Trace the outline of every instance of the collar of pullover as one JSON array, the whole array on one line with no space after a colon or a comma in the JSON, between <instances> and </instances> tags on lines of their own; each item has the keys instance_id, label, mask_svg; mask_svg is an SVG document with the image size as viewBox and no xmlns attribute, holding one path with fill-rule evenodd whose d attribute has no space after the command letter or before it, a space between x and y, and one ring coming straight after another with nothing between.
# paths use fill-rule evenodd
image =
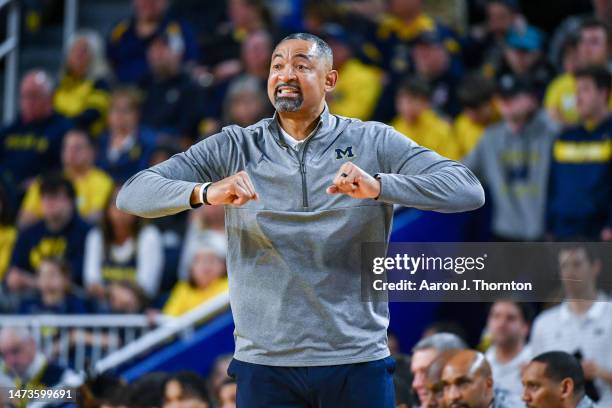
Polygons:
<instances>
[{"instance_id":1,"label":"collar of pullover","mask_svg":"<svg viewBox=\"0 0 612 408\"><path fill-rule=\"evenodd\" d=\"M322 112L318 117L316 126L306 139L312 138L313 139L323 135L329 134L333 129L333 121L327 105L326 103ZM268 125L269 131L280 145L286 146L286 143L283 139L277 111L276 110Z\"/></svg>"}]
</instances>

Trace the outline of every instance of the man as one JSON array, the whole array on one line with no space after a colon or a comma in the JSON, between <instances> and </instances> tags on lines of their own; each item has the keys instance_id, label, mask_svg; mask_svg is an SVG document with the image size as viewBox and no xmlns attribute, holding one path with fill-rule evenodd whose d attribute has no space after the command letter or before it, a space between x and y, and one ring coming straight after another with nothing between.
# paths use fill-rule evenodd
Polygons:
<instances>
[{"instance_id":1,"label":"man","mask_svg":"<svg viewBox=\"0 0 612 408\"><path fill-rule=\"evenodd\" d=\"M411 371L413 375L412 387L416 392L421 404L425 404L426 399L428 399L429 392L426 381L428 369L434 360L439 357L442 353L466 349L467 345L456 335L449 333L438 333L421 339L414 347L411 362Z\"/></svg>"},{"instance_id":2,"label":"man","mask_svg":"<svg viewBox=\"0 0 612 408\"><path fill-rule=\"evenodd\" d=\"M537 356L528 364L522 374L522 382L524 387L523 400L528 408L594 408L594 404L585 394L585 376L579 363L572 355L559 351L551 351ZM608 405L599 405L603 407Z\"/></svg>"},{"instance_id":3,"label":"man","mask_svg":"<svg viewBox=\"0 0 612 408\"><path fill-rule=\"evenodd\" d=\"M73 183L75 189L79 214L85 220L94 223L100 219L106 206L113 188L113 181L109 175L94 166L95 152L93 141L85 130L74 129L67 132L63 141L61 155L64 175ZM23 227L28 226L39 220L43 215L40 187L40 179L36 179L30 186L23 201L18 223Z\"/></svg>"},{"instance_id":4,"label":"man","mask_svg":"<svg viewBox=\"0 0 612 408\"><path fill-rule=\"evenodd\" d=\"M447 212L475 209L483 204L483 191L477 179L466 168L417 145L385 125L331 116L325 103L325 94L333 90L338 77L329 45L316 36L301 33L288 36L279 43L273 53L268 84L268 95L276 110L276 116L246 128L228 127L167 161L132 177L120 191L116 202L122 210L148 217L160 217L204 204L225 205L226 230L228 234L228 271L231 303L236 327L236 351L228 372L237 377L239 407L287 405L308 407L313 399L321 406L394 406L392 375L393 365L387 345L388 307L387 302L361 302L359 277L361 242L389 241L393 204Z\"/></svg>"},{"instance_id":5,"label":"man","mask_svg":"<svg viewBox=\"0 0 612 408\"><path fill-rule=\"evenodd\" d=\"M68 119L54 112L53 107L53 85L50 76L42 70L32 70L25 74L20 84L20 113L17 119L6 127L0 129L0 177L5 178L10 185L16 186L18 195L22 195L27 186L35 176L58 165L63 134L73 125Z\"/></svg>"},{"instance_id":6,"label":"man","mask_svg":"<svg viewBox=\"0 0 612 408\"><path fill-rule=\"evenodd\" d=\"M442 371L446 363L458 350L448 350L438 355L429 365L425 374L425 391L423 394L421 406L424 408L445 408L446 405L444 399L444 389L442 381Z\"/></svg>"},{"instance_id":7,"label":"man","mask_svg":"<svg viewBox=\"0 0 612 408\"><path fill-rule=\"evenodd\" d=\"M577 48L576 69L594 66L609 67L609 61L611 45L609 26L598 20L587 19L579 26ZM580 120L577 109L576 86L576 78L573 72L565 72L551 82L547 89L544 104L550 115L559 122L565 125L574 125ZM612 97L608 105L612 107Z\"/></svg>"},{"instance_id":8,"label":"man","mask_svg":"<svg viewBox=\"0 0 612 408\"><path fill-rule=\"evenodd\" d=\"M34 339L27 329L6 326L0 329L0 373L2 385L19 390L38 390L52 389L65 390L72 389L72 393L76 393L76 389L84 380L76 373L69 369L48 361L42 351L38 350ZM39 401L32 401L30 406L50 406ZM25 405L16 404L20 407Z\"/></svg>"},{"instance_id":9,"label":"man","mask_svg":"<svg viewBox=\"0 0 612 408\"><path fill-rule=\"evenodd\" d=\"M106 54L118 82L125 84L137 84L144 79L150 70L147 60L147 51L153 39L163 33L180 36L185 45L182 61L193 64L197 59L198 50L196 38L192 28L189 24L172 18L167 12L168 6L168 0L133 0L134 15L121 21L113 27L108 38Z\"/></svg>"},{"instance_id":10,"label":"man","mask_svg":"<svg viewBox=\"0 0 612 408\"><path fill-rule=\"evenodd\" d=\"M449 117L455 117L460 111L460 107L457 99L456 90L463 75L463 67L460 61L454 58L445 46L444 39L440 34L434 31L428 31L423 33L415 39L414 46L412 50L412 57L414 61L415 73L421 79L428 82L432 89L432 96L431 100L433 108L440 112L440 113Z\"/></svg>"},{"instance_id":11,"label":"man","mask_svg":"<svg viewBox=\"0 0 612 408\"><path fill-rule=\"evenodd\" d=\"M503 392L494 391L492 374L490 366L483 354L473 350L462 350L452 355L445 364L443 369L441 378L444 391L444 402L448 408L497 408L514 407L514 405L508 405L507 398Z\"/></svg>"},{"instance_id":12,"label":"man","mask_svg":"<svg viewBox=\"0 0 612 408\"><path fill-rule=\"evenodd\" d=\"M612 118L608 105L612 83L612 76L606 68L594 66L579 70L575 73L577 88L577 108L579 115L579 125L566 130L554 141L548 196L548 209L547 214L548 230L555 238L563 240L580 239L612 241Z\"/></svg>"},{"instance_id":13,"label":"man","mask_svg":"<svg viewBox=\"0 0 612 408\"><path fill-rule=\"evenodd\" d=\"M452 132L451 125L431 108L432 89L427 82L415 77L407 80L399 87L396 98L396 104L398 115L390 124L397 130L422 146L435 151L445 157L455 160L459 158L459 146Z\"/></svg>"},{"instance_id":14,"label":"man","mask_svg":"<svg viewBox=\"0 0 612 408\"><path fill-rule=\"evenodd\" d=\"M17 292L31 288L35 286L34 273L43 258L48 257L58 257L67 259L71 267L73 283L81 284L82 280L84 241L90 226L79 217L75 207L75 194L72 184L63 176L58 173L51 173L42 178L40 189L43 216L42 220L22 230L19 234L13 252L10 268L5 279L10 290Z\"/></svg>"},{"instance_id":15,"label":"man","mask_svg":"<svg viewBox=\"0 0 612 408\"><path fill-rule=\"evenodd\" d=\"M531 357L530 349L526 344L532 312L529 304L504 300L493 303L489 312L487 326L488 332L491 337L491 346L486 353L486 357L491 367L493 378L497 388L507 390L512 397L519 401L522 391L520 374L522 369Z\"/></svg>"},{"instance_id":16,"label":"man","mask_svg":"<svg viewBox=\"0 0 612 408\"><path fill-rule=\"evenodd\" d=\"M553 140L558 131L557 125L548 118L545 112L540 109L531 83L524 79L513 76L505 76L500 82L498 92L498 104L503 121L487 129L476 147L464 160L465 164L482 177L490 190L493 200L492 234L497 241L533 240L542 238L545 231L546 190L550 163L550 152Z\"/></svg>"},{"instance_id":17,"label":"man","mask_svg":"<svg viewBox=\"0 0 612 408\"><path fill-rule=\"evenodd\" d=\"M581 356L581 362L586 380L594 383L595 389L590 395L599 394L598 406L605 407L612 406L612 350L610 346L612 339L612 305L606 295L597 291L596 281L602 266L601 262L586 246L568 245L560 250L558 257L561 281L563 285L565 300L559 305L547 310L535 319L533 326L530 345L534 355L553 350L558 350Z\"/></svg>"},{"instance_id":18,"label":"man","mask_svg":"<svg viewBox=\"0 0 612 408\"><path fill-rule=\"evenodd\" d=\"M141 109L141 122L144 126L148 126L161 135L162 140L165 139L186 148L196 139L199 120L203 113L203 105L208 104L208 99L204 94L203 88L192 80L190 76L182 70L182 58L185 51L185 44L179 33L163 33L153 40L147 52L147 59L152 73L143 82L143 87L146 96Z\"/></svg>"}]
</instances>

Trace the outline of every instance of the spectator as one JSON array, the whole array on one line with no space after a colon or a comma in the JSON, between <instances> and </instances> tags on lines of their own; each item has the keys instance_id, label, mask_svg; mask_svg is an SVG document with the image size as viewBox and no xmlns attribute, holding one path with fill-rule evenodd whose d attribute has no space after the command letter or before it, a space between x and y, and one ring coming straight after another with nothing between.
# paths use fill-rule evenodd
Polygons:
<instances>
[{"instance_id":1,"label":"spectator","mask_svg":"<svg viewBox=\"0 0 612 408\"><path fill-rule=\"evenodd\" d=\"M221 240L210 241L203 245L198 247L192 257L189 279L188 281L181 281L177 283L173 289L171 294L163 309L164 314L172 316L179 316L193 309L223 292L227 291L228 287L225 259L226 253L226 244L225 239Z\"/></svg>"},{"instance_id":2,"label":"spectator","mask_svg":"<svg viewBox=\"0 0 612 408\"><path fill-rule=\"evenodd\" d=\"M431 102L433 107L442 114L451 117L455 117L460 111L460 107L457 100L456 89L463 75L463 67L460 60L454 58L445 45L444 38L438 33L434 31L428 31L423 33L414 40L414 47L412 51L412 57L414 61L415 73L421 79L428 82L432 89L432 93Z\"/></svg>"},{"instance_id":3,"label":"spectator","mask_svg":"<svg viewBox=\"0 0 612 408\"><path fill-rule=\"evenodd\" d=\"M399 116L391 123L394 128L419 144L435 151L441 155L453 159L459 159L459 148L449 123L443 119L431 109L431 89L427 83L417 78L410 78L398 90L396 101L397 109Z\"/></svg>"},{"instance_id":4,"label":"spectator","mask_svg":"<svg viewBox=\"0 0 612 408\"><path fill-rule=\"evenodd\" d=\"M554 142L549 190L548 229L558 239L567 240L576 238L612 240L612 153L610 149L612 142L612 118L608 105L612 83L612 76L605 67L592 67L578 70L575 75L577 84L577 108L579 115L579 124L564 131Z\"/></svg>"},{"instance_id":5,"label":"spectator","mask_svg":"<svg viewBox=\"0 0 612 408\"><path fill-rule=\"evenodd\" d=\"M213 35L203 39L204 64L211 68L213 75L217 81L224 81L240 73L243 68L240 61L241 45L249 34L263 30L273 33L274 29L270 13L264 0L228 0L226 4L229 21L221 24Z\"/></svg>"},{"instance_id":6,"label":"spectator","mask_svg":"<svg viewBox=\"0 0 612 408\"><path fill-rule=\"evenodd\" d=\"M544 43L543 34L536 28L532 26L526 26L522 28L515 28L509 31L506 38L501 65L496 68L496 77L499 82L504 76L511 75L523 78L531 82L539 99L543 97L547 86L554 75L554 71L542 52L544 48Z\"/></svg>"},{"instance_id":7,"label":"spectator","mask_svg":"<svg viewBox=\"0 0 612 408\"><path fill-rule=\"evenodd\" d=\"M427 397L427 390L425 380L427 370L433 360L434 360L442 353L451 350L461 350L467 348L465 342L455 335L448 333L440 333L421 339L414 347L411 362L411 369L413 376L412 388L415 390L420 402L423 403Z\"/></svg>"},{"instance_id":8,"label":"spectator","mask_svg":"<svg viewBox=\"0 0 612 408\"><path fill-rule=\"evenodd\" d=\"M87 221L94 223L100 219L113 188L113 182L109 175L94 166L95 148L91 139L85 130L74 129L67 132L62 143L62 157L63 173L72 183L75 189L77 199L76 204L80 216ZM42 216L42 206L40 189L41 184L39 177L29 187L22 204L19 220L20 226L28 226L39 220Z\"/></svg>"},{"instance_id":9,"label":"spectator","mask_svg":"<svg viewBox=\"0 0 612 408\"><path fill-rule=\"evenodd\" d=\"M108 118L109 128L108 132L100 138L97 155L96 162L99 167L109 173L115 182L120 184L124 182L131 176L146 167L156 138L155 134L139 125L139 116L141 97L138 91L128 88L121 88L113 91L111 98L111 105Z\"/></svg>"},{"instance_id":10,"label":"spectator","mask_svg":"<svg viewBox=\"0 0 612 408\"><path fill-rule=\"evenodd\" d=\"M228 379L224 381L219 390L219 398L218 396L219 403L218 408L236 408L236 402L237 387L235 379Z\"/></svg>"},{"instance_id":11,"label":"spectator","mask_svg":"<svg viewBox=\"0 0 612 408\"><path fill-rule=\"evenodd\" d=\"M59 162L60 148L64 134L73 125L68 119L54 112L52 103L53 89L52 81L48 74L40 69L27 72L21 81L20 92L20 114L14 122L0 129L0 175L8 181L17 191L19 195L23 193L31 180L40 173L53 169Z\"/></svg>"},{"instance_id":12,"label":"spectator","mask_svg":"<svg viewBox=\"0 0 612 408\"><path fill-rule=\"evenodd\" d=\"M459 146L459 157L464 157L471 152L480 140L486 128L492 125L499 120L499 114L493 100L495 89L494 83L479 75L472 75L466 77L460 85L457 92L459 102L464 109L453 122L453 134Z\"/></svg>"},{"instance_id":13,"label":"spectator","mask_svg":"<svg viewBox=\"0 0 612 408\"><path fill-rule=\"evenodd\" d=\"M551 41L549 54L552 62L557 65L560 61L561 50L567 39L579 31L582 24L587 20L597 19L603 22L608 26L612 26L612 3L608 0L591 0L594 13L589 13L581 15L571 15L561 22L556 28Z\"/></svg>"},{"instance_id":14,"label":"spectator","mask_svg":"<svg viewBox=\"0 0 612 408\"><path fill-rule=\"evenodd\" d=\"M173 36L180 36L184 44L183 63L194 64L198 58L198 49L195 35L190 25L185 22L172 18L167 11L168 0L133 0L134 15L121 21L114 26L107 41L107 56L117 81L124 84L138 85L151 71L147 61L147 53L153 39L164 33Z\"/></svg>"},{"instance_id":15,"label":"spectator","mask_svg":"<svg viewBox=\"0 0 612 408\"><path fill-rule=\"evenodd\" d=\"M168 374L160 372L150 372L137 379L128 386L127 398L128 402L126 405L130 408L158 408L162 406L164 399L164 386L169 376Z\"/></svg>"},{"instance_id":16,"label":"spectator","mask_svg":"<svg viewBox=\"0 0 612 408\"><path fill-rule=\"evenodd\" d=\"M449 350L442 353L431 362L426 371L425 376L425 384L424 399L421 405L422 408L445 408L446 406L444 400L444 389L442 381L442 371L446 363L458 350Z\"/></svg>"},{"instance_id":17,"label":"spectator","mask_svg":"<svg viewBox=\"0 0 612 408\"><path fill-rule=\"evenodd\" d=\"M246 127L268 116L269 104L266 93L261 87L260 83L256 78L249 76L242 76L232 81L224 102L224 125L236 125Z\"/></svg>"},{"instance_id":18,"label":"spectator","mask_svg":"<svg viewBox=\"0 0 612 408\"><path fill-rule=\"evenodd\" d=\"M14 217L8 195L2 185L0 185L0 281L3 281L4 275L9 267L9 263L17 235L17 230L15 226ZM0 289L1 294L2 289Z\"/></svg>"},{"instance_id":19,"label":"spectator","mask_svg":"<svg viewBox=\"0 0 612 408\"><path fill-rule=\"evenodd\" d=\"M208 103L203 90L182 68L181 63L185 48L182 38L179 33L162 33L151 41L147 53L148 62L152 73L144 82L143 86L146 96L143 103L141 115L141 124L151 128L169 142L173 141L185 149L193 143L197 136L199 119L202 115L200 106Z\"/></svg>"},{"instance_id":20,"label":"spectator","mask_svg":"<svg viewBox=\"0 0 612 408\"><path fill-rule=\"evenodd\" d=\"M205 380L197 374L193 372L180 372L172 374L165 384L164 391L164 399L163 408L183 408L187 407L194 408L206 408L210 407L210 402L206 388Z\"/></svg>"},{"instance_id":21,"label":"spectator","mask_svg":"<svg viewBox=\"0 0 612 408\"><path fill-rule=\"evenodd\" d=\"M508 403L505 393L494 389L493 379L490 366L483 354L473 350L461 350L452 355L445 364L442 373L441 378L444 391L444 400L447 406L452 407L491 408L509 408L517 406Z\"/></svg>"},{"instance_id":22,"label":"spectator","mask_svg":"<svg viewBox=\"0 0 612 408\"><path fill-rule=\"evenodd\" d=\"M219 391L223 385L226 380L230 379L227 372L230 363L232 359L232 354L224 354L218 356L212 364L212 368L208 377L209 396L210 394L215 398L214 402L215 406L219 406Z\"/></svg>"},{"instance_id":23,"label":"spectator","mask_svg":"<svg viewBox=\"0 0 612 408\"><path fill-rule=\"evenodd\" d=\"M148 305L149 301L145 293L139 285L131 281L121 280L117 280L109 283L107 294L109 312L117 314L142 314Z\"/></svg>"},{"instance_id":24,"label":"spectator","mask_svg":"<svg viewBox=\"0 0 612 408\"><path fill-rule=\"evenodd\" d=\"M11 267L6 277L6 283L9 289L17 292L34 287L35 283L33 272L37 270L42 259L46 257L57 257L64 258L69 262L72 273L72 282L76 284L82 284L84 240L91 226L84 222L78 215L75 209L75 194L72 183L58 173L50 173L42 178L40 187L43 219L37 223L20 231L12 256Z\"/></svg>"},{"instance_id":25,"label":"spectator","mask_svg":"<svg viewBox=\"0 0 612 408\"><path fill-rule=\"evenodd\" d=\"M209 242L219 242L226 239L225 226L224 210L222 206L203 206L199 209L192 212L186 234L183 249L179 263L179 278L183 280L188 280L190 265L193 254L200 245L204 245Z\"/></svg>"},{"instance_id":26,"label":"spectator","mask_svg":"<svg viewBox=\"0 0 612 408\"><path fill-rule=\"evenodd\" d=\"M116 195L118 190L115 190L110 199L100 226L91 230L85 240L85 246L84 283L88 291L95 297L99 299L103 298L105 287L111 282L124 280L137 283L151 299L157 295L161 279L163 264L163 247L162 238L157 228L152 225L143 225L142 219L119 210L115 204Z\"/></svg>"},{"instance_id":27,"label":"spectator","mask_svg":"<svg viewBox=\"0 0 612 408\"><path fill-rule=\"evenodd\" d=\"M595 388L591 394L595 399L595 394L599 395L598 405L602 407L612 406L612 350L609 346L612 341L612 321L609 317L612 313L612 305L607 295L598 292L596 282L602 267L601 261L585 246L569 244L559 251L558 261L565 299L561 304L545 311L534 320L530 344L534 355L549 351L557 350L581 356L581 362L586 380L594 383Z\"/></svg>"},{"instance_id":28,"label":"spectator","mask_svg":"<svg viewBox=\"0 0 612 408\"><path fill-rule=\"evenodd\" d=\"M503 49L506 37L508 33L511 29L519 27L524 24L520 11L518 0L488 0L486 3L486 18L483 26L477 26L472 29L467 41L468 44L464 54L464 60L468 67L473 69L485 66L485 72L491 71L494 67L499 65L503 57Z\"/></svg>"},{"instance_id":29,"label":"spectator","mask_svg":"<svg viewBox=\"0 0 612 408\"><path fill-rule=\"evenodd\" d=\"M53 97L53 103L56 111L72 119L76 125L89 131L93 136L97 136L102 132L106 125L105 117L108 110L110 99L109 95L108 70L104 57L103 41L97 32L90 30L79 30L71 38L67 48L68 50L60 77L60 80Z\"/></svg>"},{"instance_id":30,"label":"spectator","mask_svg":"<svg viewBox=\"0 0 612 408\"><path fill-rule=\"evenodd\" d=\"M45 258L41 261L37 270L36 279L36 287L37 291L36 295L22 300L19 306L18 312L22 314L85 314L89 312L89 306L87 300L82 296L77 294L72 288L70 267L68 263L61 259L55 258Z\"/></svg>"},{"instance_id":31,"label":"spectator","mask_svg":"<svg viewBox=\"0 0 612 408\"><path fill-rule=\"evenodd\" d=\"M355 57L349 36L340 25L330 25L325 26L323 37L331 47L334 57L334 67L339 73L339 80L333 92L328 94L328 100L330 111L335 114L367 120L371 117L382 90L381 82L382 78L382 72L374 66L368 66Z\"/></svg>"},{"instance_id":32,"label":"spectator","mask_svg":"<svg viewBox=\"0 0 612 408\"><path fill-rule=\"evenodd\" d=\"M488 187L493 200L493 211L492 230L495 240L501 241L514 240L531 240L542 239L545 230L546 189L550 164L550 151L558 128L539 107L535 92L530 83L521 78L509 76L502 79L499 86L499 107L503 121L486 129L485 133L476 147L464 160L465 164L477 174Z\"/></svg>"},{"instance_id":33,"label":"spectator","mask_svg":"<svg viewBox=\"0 0 612 408\"><path fill-rule=\"evenodd\" d=\"M586 68L594 65L599 66L608 67L612 45L609 26L600 21L588 19L583 22L578 30L576 69ZM548 111L552 117L561 123L567 125L576 124L579 120L579 116L576 104L576 79L573 72L566 72L556 78L550 85L547 90L545 103ZM612 97L609 102L609 106L612 107Z\"/></svg>"},{"instance_id":34,"label":"spectator","mask_svg":"<svg viewBox=\"0 0 612 408\"><path fill-rule=\"evenodd\" d=\"M101 374L87 380L77 391L77 406L85 408L95 407L104 408L126 408L127 401L127 392L128 386L124 381L110 374Z\"/></svg>"},{"instance_id":35,"label":"spectator","mask_svg":"<svg viewBox=\"0 0 612 408\"><path fill-rule=\"evenodd\" d=\"M577 120L577 112L575 112L575 95L571 88L571 83L575 81L574 74L580 65L577 48L578 48L578 39L576 34L568 37L561 50L562 70L559 75L555 77L548 86L545 94L544 105L552 118L563 125L570 125Z\"/></svg>"},{"instance_id":36,"label":"spectator","mask_svg":"<svg viewBox=\"0 0 612 408\"><path fill-rule=\"evenodd\" d=\"M528 364L522 374L522 380L524 388L523 399L529 408L594 408L595 406L590 398L585 395L585 377L579 362L572 356L564 352L558 351L553 351L538 355Z\"/></svg>"},{"instance_id":37,"label":"spectator","mask_svg":"<svg viewBox=\"0 0 612 408\"><path fill-rule=\"evenodd\" d=\"M486 357L491 367L493 378L496 388L505 390L509 393L509 397L516 401L519 406L522 390L520 374L522 369L531 357L530 348L526 344L532 312L529 304L502 300L493 303L489 312L487 330L491 338L491 346L486 353Z\"/></svg>"},{"instance_id":38,"label":"spectator","mask_svg":"<svg viewBox=\"0 0 612 408\"><path fill-rule=\"evenodd\" d=\"M11 388L22 389L64 389L78 387L83 381L80 375L67 368L48 360L43 353L39 350L33 337L25 328L20 328L5 326L0 329L0 363L4 375L8 376Z\"/></svg>"}]
</instances>

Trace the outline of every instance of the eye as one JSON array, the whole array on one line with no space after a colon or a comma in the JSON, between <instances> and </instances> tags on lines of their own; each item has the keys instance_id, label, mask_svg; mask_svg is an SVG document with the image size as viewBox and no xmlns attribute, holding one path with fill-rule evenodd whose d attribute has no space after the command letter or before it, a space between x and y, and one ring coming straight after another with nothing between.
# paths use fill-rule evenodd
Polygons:
<instances>
[{"instance_id":1,"label":"eye","mask_svg":"<svg viewBox=\"0 0 612 408\"><path fill-rule=\"evenodd\" d=\"M308 69L309 68L304 65L301 64L297 66L298 70L303 71Z\"/></svg>"},{"instance_id":2,"label":"eye","mask_svg":"<svg viewBox=\"0 0 612 408\"><path fill-rule=\"evenodd\" d=\"M278 64L273 64L272 67L275 71L276 70L280 69L281 65L277 63Z\"/></svg>"}]
</instances>

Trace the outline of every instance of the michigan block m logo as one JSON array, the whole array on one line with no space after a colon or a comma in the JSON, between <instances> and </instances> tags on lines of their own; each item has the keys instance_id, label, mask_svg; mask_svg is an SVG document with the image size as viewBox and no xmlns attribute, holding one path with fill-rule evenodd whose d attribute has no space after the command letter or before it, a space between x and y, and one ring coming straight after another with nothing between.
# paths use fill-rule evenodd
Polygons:
<instances>
[{"instance_id":1,"label":"michigan block m logo","mask_svg":"<svg viewBox=\"0 0 612 408\"><path fill-rule=\"evenodd\" d=\"M355 157L355 156L352 151L352 146L347 146L344 150L340 148L335 149L336 157L337 160L341 159L345 157L347 158L351 158Z\"/></svg>"}]
</instances>

